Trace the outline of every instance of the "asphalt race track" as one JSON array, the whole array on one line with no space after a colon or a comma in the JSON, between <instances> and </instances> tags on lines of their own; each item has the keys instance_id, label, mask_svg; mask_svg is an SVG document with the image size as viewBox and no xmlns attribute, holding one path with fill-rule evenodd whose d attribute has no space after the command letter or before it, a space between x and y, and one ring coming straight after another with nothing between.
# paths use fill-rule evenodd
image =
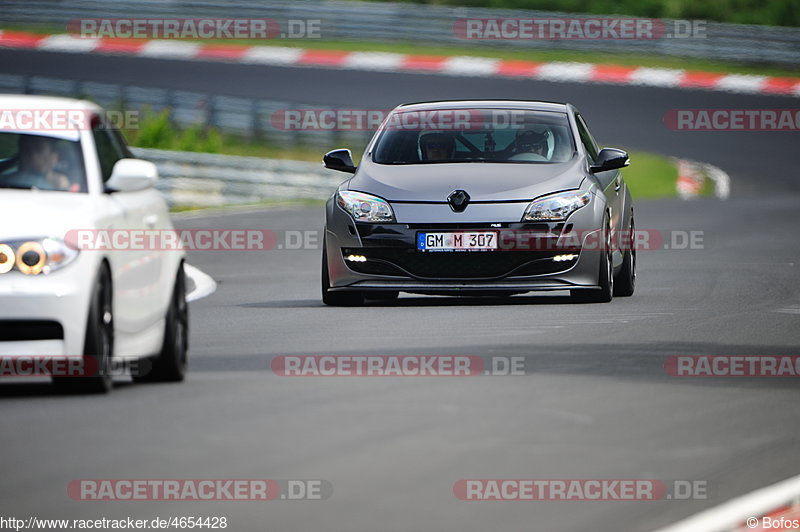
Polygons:
<instances>
[{"instance_id":1,"label":"asphalt race track","mask_svg":"<svg viewBox=\"0 0 800 532\"><path fill-rule=\"evenodd\" d=\"M218 281L216 294L191 304L191 373L183 385L134 385L121 378L110 397L58 395L45 383L1 382L0 514L70 518L227 515L230 530L311 531L476 530L651 530L798 473L797 379L787 378L694 378L670 376L662 366L671 355L798 355L800 324L800 188L796 163L797 133L682 133L669 131L661 121L666 110L678 108L797 108L797 99L662 89L249 66L1 51L0 72L131 82L311 103L383 109L404 101L470 97L535 98L571 101L581 108L601 143L705 160L719 166L733 178L731 200L643 201L636 204L637 227L669 235L702 230L703 248L641 250L636 295L607 304L576 305L561 295L458 299L402 295L396 304L371 304L362 308L327 308L319 300L320 249L225 252L193 252L188 261ZM219 502L81 502L67 497L69 481L94 478L228 478L325 479L333 484L333 497L324 501ZM464 502L453 496L453 484L468 478L611 479L643 478L706 481L708 498L688 501ZM273 356L298 354L525 356L526 375L422 378L284 378L269 371ZM321 241L322 208L296 207L180 217L179 227L270 229L284 242L287 232L309 231Z\"/></svg>"}]
</instances>

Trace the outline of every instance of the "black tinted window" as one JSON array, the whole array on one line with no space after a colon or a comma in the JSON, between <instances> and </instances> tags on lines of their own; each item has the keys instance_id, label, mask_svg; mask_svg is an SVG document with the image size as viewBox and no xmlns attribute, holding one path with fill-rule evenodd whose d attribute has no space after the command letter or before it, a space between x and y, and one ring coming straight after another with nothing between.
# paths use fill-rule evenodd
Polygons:
<instances>
[{"instance_id":1,"label":"black tinted window","mask_svg":"<svg viewBox=\"0 0 800 532\"><path fill-rule=\"evenodd\" d=\"M384 123L374 150L373 160L380 164L416 164L466 162L532 163L546 164L566 162L572 157L575 147L566 113L515 109L438 109L419 111L400 111L392 113Z\"/></svg>"},{"instance_id":2,"label":"black tinted window","mask_svg":"<svg viewBox=\"0 0 800 532\"><path fill-rule=\"evenodd\" d=\"M576 115L576 120L581 140L581 141L590 157L593 162L596 160L598 153L597 145L590 133L583 119L580 115Z\"/></svg>"},{"instance_id":3,"label":"black tinted window","mask_svg":"<svg viewBox=\"0 0 800 532\"><path fill-rule=\"evenodd\" d=\"M92 130L100 166L102 178L104 182L110 178L114 164L120 159L125 158L125 154L119 144L119 142L114 136L111 131L101 124Z\"/></svg>"}]
</instances>

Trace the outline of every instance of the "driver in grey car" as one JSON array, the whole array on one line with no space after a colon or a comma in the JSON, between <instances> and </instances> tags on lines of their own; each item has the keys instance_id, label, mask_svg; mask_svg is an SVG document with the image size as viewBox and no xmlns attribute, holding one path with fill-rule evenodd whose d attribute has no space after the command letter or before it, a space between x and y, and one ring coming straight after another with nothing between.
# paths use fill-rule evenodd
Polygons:
<instances>
[{"instance_id":1,"label":"driver in grey car","mask_svg":"<svg viewBox=\"0 0 800 532\"><path fill-rule=\"evenodd\" d=\"M419 143L423 161L445 161L452 160L455 155L455 141L453 137L444 133L436 132L431 132L420 134Z\"/></svg>"},{"instance_id":2,"label":"driver in grey car","mask_svg":"<svg viewBox=\"0 0 800 532\"><path fill-rule=\"evenodd\" d=\"M516 135L515 146L516 148L514 158L522 159L524 155L529 154L537 156L536 159L546 160L548 151L548 138L546 133L528 129L518 131Z\"/></svg>"}]
</instances>

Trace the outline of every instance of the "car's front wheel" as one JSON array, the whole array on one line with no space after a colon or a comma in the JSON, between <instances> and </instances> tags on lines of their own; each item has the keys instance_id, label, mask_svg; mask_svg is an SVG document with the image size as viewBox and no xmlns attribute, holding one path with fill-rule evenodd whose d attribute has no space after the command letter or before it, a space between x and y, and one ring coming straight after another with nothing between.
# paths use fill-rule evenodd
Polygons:
<instances>
[{"instance_id":1,"label":"car's front wheel","mask_svg":"<svg viewBox=\"0 0 800 532\"><path fill-rule=\"evenodd\" d=\"M635 228L633 215L631 212L631 218L627 243L628 248L625 252L623 258L623 266L614 281L614 296L626 297L630 296L634 293L636 277L636 252L634 244L635 232Z\"/></svg>"},{"instance_id":2,"label":"car's front wheel","mask_svg":"<svg viewBox=\"0 0 800 532\"><path fill-rule=\"evenodd\" d=\"M188 312L188 305L186 299L186 280L183 264L181 264L176 275L169 308L166 317L164 340L161 351L157 357L151 359L152 368L143 368L142 373L133 375L133 381L138 382L179 382L184 380L188 363L188 333L189 329Z\"/></svg>"},{"instance_id":3,"label":"car's front wheel","mask_svg":"<svg viewBox=\"0 0 800 532\"><path fill-rule=\"evenodd\" d=\"M111 359L113 355L114 333L111 274L106 264L102 264L98 273L97 280L92 289L84 342L84 367L85 375L78 377L53 377L54 384L64 390L88 393L107 393L113 388L113 379L111 369Z\"/></svg>"}]
</instances>

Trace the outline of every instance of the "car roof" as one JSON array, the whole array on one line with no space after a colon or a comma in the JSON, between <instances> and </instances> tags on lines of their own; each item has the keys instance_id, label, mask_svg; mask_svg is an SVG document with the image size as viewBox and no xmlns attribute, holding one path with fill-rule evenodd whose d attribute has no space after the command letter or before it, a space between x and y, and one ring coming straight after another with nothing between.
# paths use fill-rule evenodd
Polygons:
<instances>
[{"instance_id":1,"label":"car roof","mask_svg":"<svg viewBox=\"0 0 800 532\"><path fill-rule=\"evenodd\" d=\"M102 108L92 102L70 98L34 95L6 94L0 94L0 109L19 109L48 110L52 109L65 110L77 110L102 112Z\"/></svg>"},{"instance_id":2,"label":"car roof","mask_svg":"<svg viewBox=\"0 0 800 532\"><path fill-rule=\"evenodd\" d=\"M399 105L395 110L412 111L447 109L457 108L462 109L466 108L473 109L520 109L540 111L565 112L569 111L569 105L564 103L532 100L524 100L481 99L477 100L452 100L420 102Z\"/></svg>"}]
</instances>

